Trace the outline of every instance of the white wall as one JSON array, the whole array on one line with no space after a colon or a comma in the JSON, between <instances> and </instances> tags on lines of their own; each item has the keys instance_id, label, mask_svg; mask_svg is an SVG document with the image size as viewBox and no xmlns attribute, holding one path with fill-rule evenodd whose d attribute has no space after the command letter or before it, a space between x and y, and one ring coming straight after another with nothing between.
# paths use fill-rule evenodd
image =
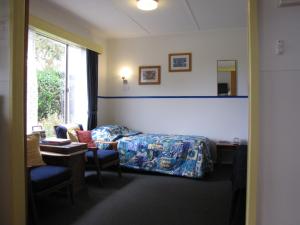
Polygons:
<instances>
[{"instance_id":1,"label":"white wall","mask_svg":"<svg viewBox=\"0 0 300 225\"><path fill-rule=\"evenodd\" d=\"M0 125L1 123L0 136L1 149L0 172L0 224L10 224L11 202L11 185L10 172L9 174L11 164L9 164L10 158L10 152L8 146L8 138L7 134L8 130L9 102L9 94L10 64L9 39L9 1L5 0L1 0L0 15L0 55Z\"/></svg>"},{"instance_id":2,"label":"white wall","mask_svg":"<svg viewBox=\"0 0 300 225\"><path fill-rule=\"evenodd\" d=\"M120 124L125 125L131 128L145 132L154 133L181 134L202 135L212 139L220 139L231 140L236 136L247 140L247 118L248 114L247 107L248 102L247 99L223 99L218 98L214 99L101 99L98 111L100 116L100 120L99 124Z\"/></svg>"},{"instance_id":3,"label":"white wall","mask_svg":"<svg viewBox=\"0 0 300 225\"><path fill-rule=\"evenodd\" d=\"M299 98L300 72L300 6L294 7L276 8L277 0L261 0L259 4L260 47L261 55L261 89L261 101L260 105L261 115L261 136L259 178L258 219L258 225L293 225L300 224L299 204L300 198L299 160L300 156L299 146L300 134L299 130L300 126L300 102ZM283 55L275 55L275 40L284 40L285 44L285 51Z\"/></svg>"},{"instance_id":4,"label":"white wall","mask_svg":"<svg viewBox=\"0 0 300 225\"><path fill-rule=\"evenodd\" d=\"M247 46L247 36L246 29L233 29L205 31L191 34L154 37L139 38L112 40L108 40L108 69L106 85L108 90L99 94L108 96L119 95L208 95L213 96L217 95L217 59L234 59L238 60L238 95L247 95L248 91L248 84L247 79L248 75ZM192 52L192 72L179 72L168 73L168 53ZM161 85L138 85L138 67L142 65L161 65ZM123 66L128 66L133 70L133 74L129 79L129 84L127 89L122 87L121 77L119 71Z\"/></svg>"},{"instance_id":5,"label":"white wall","mask_svg":"<svg viewBox=\"0 0 300 225\"><path fill-rule=\"evenodd\" d=\"M247 95L247 78L248 74L247 59L247 42L246 29L231 29L229 30L218 30L208 31L191 34L154 37L112 40L108 40L108 61L107 76L101 80L106 84L106 90L100 90L101 96L204 96L217 96L217 59L238 59L238 95ZM144 132L188 134L203 135L213 139L222 139L231 140L236 136L247 140L248 118L248 99L240 99L200 98L194 99L99 99L99 124L118 123ZM193 61L192 72L168 73L168 54L177 52L192 52ZM161 65L161 85L138 85L138 69L139 65ZM119 71L124 65L132 68L133 74L128 80L128 85L123 85Z\"/></svg>"}]
</instances>

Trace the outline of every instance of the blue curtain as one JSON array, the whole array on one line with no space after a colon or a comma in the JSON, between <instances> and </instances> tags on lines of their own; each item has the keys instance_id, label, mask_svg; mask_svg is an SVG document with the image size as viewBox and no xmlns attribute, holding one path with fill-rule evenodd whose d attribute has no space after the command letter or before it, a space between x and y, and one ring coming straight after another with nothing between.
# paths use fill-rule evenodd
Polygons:
<instances>
[{"instance_id":1,"label":"blue curtain","mask_svg":"<svg viewBox=\"0 0 300 225\"><path fill-rule=\"evenodd\" d=\"M98 86L98 53L91 50L87 50L87 75L88 95L88 122L87 126L88 130L90 130L94 129L97 125L97 106Z\"/></svg>"}]
</instances>

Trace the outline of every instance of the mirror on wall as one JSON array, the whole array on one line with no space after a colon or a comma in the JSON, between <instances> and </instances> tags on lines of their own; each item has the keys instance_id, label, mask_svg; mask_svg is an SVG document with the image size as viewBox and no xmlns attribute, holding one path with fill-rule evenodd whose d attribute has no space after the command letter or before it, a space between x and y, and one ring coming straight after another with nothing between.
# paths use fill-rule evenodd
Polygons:
<instances>
[{"instance_id":1,"label":"mirror on wall","mask_svg":"<svg viewBox=\"0 0 300 225\"><path fill-rule=\"evenodd\" d=\"M237 60L217 60L217 95L220 96L237 96Z\"/></svg>"}]
</instances>

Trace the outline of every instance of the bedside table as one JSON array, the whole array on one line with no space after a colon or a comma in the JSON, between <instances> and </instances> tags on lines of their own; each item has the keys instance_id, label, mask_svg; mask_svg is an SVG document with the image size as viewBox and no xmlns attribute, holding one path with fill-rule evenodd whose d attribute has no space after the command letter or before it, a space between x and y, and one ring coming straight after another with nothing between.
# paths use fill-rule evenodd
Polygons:
<instances>
[{"instance_id":1,"label":"bedside table","mask_svg":"<svg viewBox=\"0 0 300 225\"><path fill-rule=\"evenodd\" d=\"M226 152L232 152L236 151L239 145L239 144L231 142L232 141L218 141L216 142L217 158L217 164L220 165L222 164L223 158L223 153Z\"/></svg>"}]
</instances>

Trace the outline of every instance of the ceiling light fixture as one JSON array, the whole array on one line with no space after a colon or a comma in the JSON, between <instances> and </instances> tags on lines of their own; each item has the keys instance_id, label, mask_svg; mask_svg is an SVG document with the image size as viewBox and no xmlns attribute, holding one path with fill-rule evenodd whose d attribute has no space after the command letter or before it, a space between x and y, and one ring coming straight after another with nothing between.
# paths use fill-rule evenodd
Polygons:
<instances>
[{"instance_id":1,"label":"ceiling light fixture","mask_svg":"<svg viewBox=\"0 0 300 225\"><path fill-rule=\"evenodd\" d=\"M149 11L156 9L158 6L158 0L137 0L137 6L140 10Z\"/></svg>"}]
</instances>

